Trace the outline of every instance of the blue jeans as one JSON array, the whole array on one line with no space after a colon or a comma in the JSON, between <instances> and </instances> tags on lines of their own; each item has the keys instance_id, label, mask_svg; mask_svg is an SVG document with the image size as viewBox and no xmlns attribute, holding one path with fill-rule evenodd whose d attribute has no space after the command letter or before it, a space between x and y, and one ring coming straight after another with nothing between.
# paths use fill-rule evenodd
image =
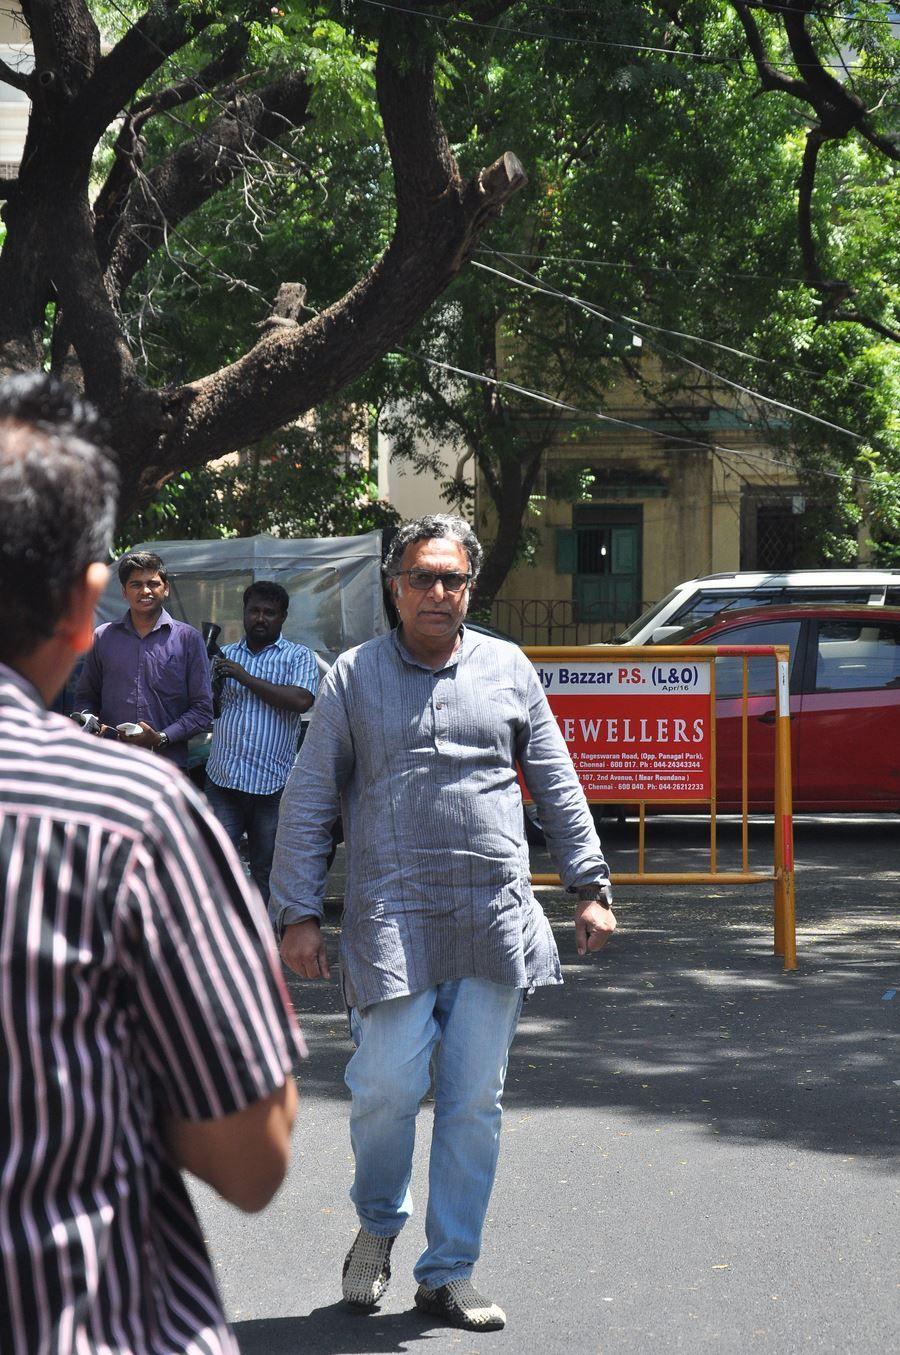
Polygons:
<instances>
[{"instance_id":1,"label":"blue jeans","mask_svg":"<svg viewBox=\"0 0 900 1355\"><path fill-rule=\"evenodd\" d=\"M269 878L271 870L280 804L283 788L269 794L253 794L219 786L207 776L205 787L205 797L237 850L243 834L247 834L250 871L265 903L269 901Z\"/></svg>"},{"instance_id":2,"label":"blue jeans","mask_svg":"<svg viewBox=\"0 0 900 1355\"><path fill-rule=\"evenodd\" d=\"M521 1009L523 992L475 977L441 983L422 992L351 1011L351 1031L357 1048L348 1065L344 1079L353 1094L350 1125L356 1177L350 1194L365 1231L381 1236L397 1235L412 1211L410 1187L417 1111L433 1077L435 1106L425 1227L427 1245L414 1270L415 1280L432 1288L470 1275L480 1254L481 1236L494 1179L499 1148L502 1092L511 1044Z\"/></svg>"}]
</instances>

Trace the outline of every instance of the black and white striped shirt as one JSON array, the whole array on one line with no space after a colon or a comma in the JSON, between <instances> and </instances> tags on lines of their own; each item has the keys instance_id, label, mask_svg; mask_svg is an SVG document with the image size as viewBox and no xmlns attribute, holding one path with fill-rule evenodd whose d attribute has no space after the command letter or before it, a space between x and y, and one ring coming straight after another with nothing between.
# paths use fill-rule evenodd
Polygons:
<instances>
[{"instance_id":1,"label":"black and white striped shirt","mask_svg":"<svg viewBox=\"0 0 900 1355\"><path fill-rule=\"evenodd\" d=\"M64 717L48 714L30 684L0 664L0 1101L4 1112L0 1127L0 1350L5 1355L174 1355L231 1355L237 1348L228 1332L202 1237L182 1179L163 1145L164 1116L206 1120L241 1109L282 1085L303 1045L287 1003L268 923L224 835L189 782L161 759L87 736Z\"/></svg>"}]
</instances>

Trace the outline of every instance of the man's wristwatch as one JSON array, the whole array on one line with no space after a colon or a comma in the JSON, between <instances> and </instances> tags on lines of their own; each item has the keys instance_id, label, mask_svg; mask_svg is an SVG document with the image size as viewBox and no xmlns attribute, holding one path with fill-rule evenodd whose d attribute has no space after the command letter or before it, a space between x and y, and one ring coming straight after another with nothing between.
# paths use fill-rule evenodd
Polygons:
<instances>
[{"instance_id":1,"label":"man's wristwatch","mask_svg":"<svg viewBox=\"0 0 900 1355\"><path fill-rule=\"evenodd\" d=\"M164 732L159 734L156 746L156 751L162 751L169 746L170 742L169 736Z\"/></svg>"},{"instance_id":2,"label":"man's wristwatch","mask_svg":"<svg viewBox=\"0 0 900 1355\"><path fill-rule=\"evenodd\" d=\"M609 883L577 886L575 891L578 902L596 901L606 908L611 907L612 892Z\"/></svg>"}]
</instances>

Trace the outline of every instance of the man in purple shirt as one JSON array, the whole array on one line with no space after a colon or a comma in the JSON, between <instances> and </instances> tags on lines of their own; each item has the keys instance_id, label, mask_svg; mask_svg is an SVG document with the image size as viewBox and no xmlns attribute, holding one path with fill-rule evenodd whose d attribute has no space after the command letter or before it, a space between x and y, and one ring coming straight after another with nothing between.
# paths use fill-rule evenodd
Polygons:
<instances>
[{"instance_id":1,"label":"man in purple shirt","mask_svg":"<svg viewBox=\"0 0 900 1355\"><path fill-rule=\"evenodd\" d=\"M140 726L140 733L119 736L137 746L155 750L184 769L187 765L188 738L210 727L213 718L209 663L201 634L192 627L173 618L163 607L169 593L166 569L160 557L150 552L132 552L119 559L118 575L129 609L120 620L100 625L94 632L93 644L76 687L75 709L94 712L103 724L112 727L127 723Z\"/></svg>"}]
</instances>

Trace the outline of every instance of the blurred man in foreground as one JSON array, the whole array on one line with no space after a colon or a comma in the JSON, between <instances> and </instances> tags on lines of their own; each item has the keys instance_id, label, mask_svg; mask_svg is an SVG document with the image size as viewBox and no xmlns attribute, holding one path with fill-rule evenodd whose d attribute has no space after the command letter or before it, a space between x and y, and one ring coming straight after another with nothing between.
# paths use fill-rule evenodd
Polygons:
<instances>
[{"instance_id":1,"label":"blurred man in foreground","mask_svg":"<svg viewBox=\"0 0 900 1355\"><path fill-rule=\"evenodd\" d=\"M303 1045L285 998L266 919L220 826L179 771L145 753L87 737L67 719L46 710L91 637L93 610L104 583L116 498L116 472L98 445L90 411L42 372L0 385L0 872L4 893L0 925L0 1201L0 1350L6 1355L108 1351L149 1355L235 1355L200 1230L178 1168L187 1168L244 1210L265 1206L285 1175L296 1096L290 1068Z\"/></svg>"}]
</instances>

